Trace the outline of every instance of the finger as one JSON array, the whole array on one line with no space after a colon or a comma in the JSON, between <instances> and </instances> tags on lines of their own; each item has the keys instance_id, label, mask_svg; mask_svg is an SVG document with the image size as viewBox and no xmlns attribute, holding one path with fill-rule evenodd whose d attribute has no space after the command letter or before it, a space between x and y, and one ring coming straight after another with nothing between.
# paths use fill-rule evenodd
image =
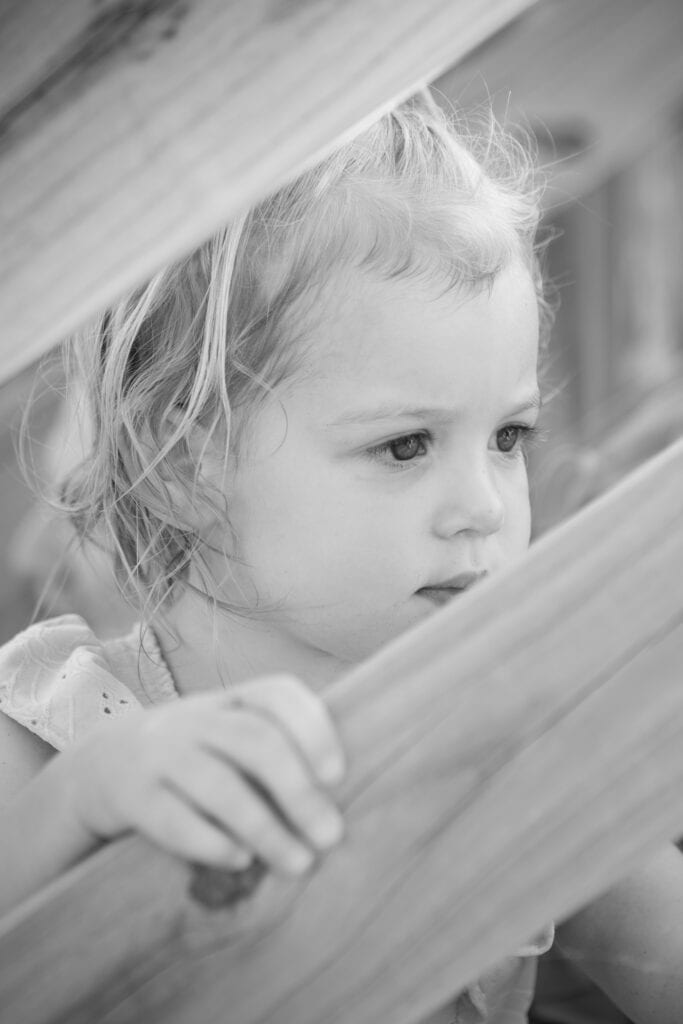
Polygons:
<instances>
[{"instance_id":1,"label":"finger","mask_svg":"<svg viewBox=\"0 0 683 1024\"><path fill-rule=\"evenodd\" d=\"M314 859L312 851L297 837L292 834L263 795L254 788L235 768L207 752L203 757L197 756L186 760L186 770L175 773L172 782L174 788L204 816L217 824L228 835L279 872L290 875L300 874L310 868Z\"/></svg>"},{"instance_id":2,"label":"finger","mask_svg":"<svg viewBox=\"0 0 683 1024\"><path fill-rule=\"evenodd\" d=\"M341 781L346 771L345 756L336 727L324 702L296 677L284 675L264 677L234 686L227 696L228 705L236 697L246 705L276 720L287 732L319 779L326 785L333 785Z\"/></svg>"},{"instance_id":3,"label":"finger","mask_svg":"<svg viewBox=\"0 0 683 1024\"><path fill-rule=\"evenodd\" d=\"M157 791L148 806L143 820L137 823L138 831L167 851L191 862L238 871L247 868L253 859L251 852L241 843L203 815L179 793L165 786Z\"/></svg>"},{"instance_id":4,"label":"finger","mask_svg":"<svg viewBox=\"0 0 683 1024\"><path fill-rule=\"evenodd\" d=\"M343 820L337 808L311 777L309 769L298 748L294 746L276 722L263 717L249 708L235 709L216 723L203 742L218 755L234 764L240 771L265 791L291 826L311 845L322 851L339 841L343 833Z\"/></svg>"}]
</instances>

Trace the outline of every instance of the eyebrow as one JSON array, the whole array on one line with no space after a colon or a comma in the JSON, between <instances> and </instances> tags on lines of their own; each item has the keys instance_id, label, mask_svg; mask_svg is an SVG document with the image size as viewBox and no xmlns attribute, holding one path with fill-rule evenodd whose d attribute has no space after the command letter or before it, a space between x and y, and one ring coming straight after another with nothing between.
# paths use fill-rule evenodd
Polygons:
<instances>
[{"instance_id":1,"label":"eyebrow","mask_svg":"<svg viewBox=\"0 0 683 1024\"><path fill-rule=\"evenodd\" d=\"M353 410L346 414L329 422L328 426L339 426L372 423L386 420L406 418L423 419L429 419L435 422L448 422L453 419L454 410L446 407L408 406L389 402L369 407ZM542 405L541 393L537 390L527 396L523 397L514 408L513 415L531 411L539 411Z\"/></svg>"}]
</instances>

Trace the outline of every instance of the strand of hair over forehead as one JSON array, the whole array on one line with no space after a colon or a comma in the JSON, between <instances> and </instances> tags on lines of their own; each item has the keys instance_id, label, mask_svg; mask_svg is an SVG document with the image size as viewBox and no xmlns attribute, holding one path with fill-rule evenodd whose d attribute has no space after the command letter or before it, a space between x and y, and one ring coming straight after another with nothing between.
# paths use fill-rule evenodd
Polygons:
<instances>
[{"instance_id":1,"label":"strand of hair over forehead","mask_svg":"<svg viewBox=\"0 0 683 1024\"><path fill-rule=\"evenodd\" d=\"M229 538L229 497L209 491L199 475L203 452L193 444L199 426L206 446L218 430L228 458L234 408L249 408L293 372L303 357L299 336L303 313L338 264L346 264L390 278L418 276L433 283L436 271L445 286L471 289L491 281L508 261L520 256L534 272L534 238L539 216L539 191L528 150L498 128L492 118L472 129L452 125L426 93L389 113L315 167L230 224L189 257L164 270L106 314L75 350L91 396L94 440L83 464L66 484L66 503L86 535L103 526L120 568L157 605L171 593L177 580L187 581L189 564L202 545L195 531L171 510L173 488L182 487L191 503L224 516Z\"/></svg>"}]
</instances>

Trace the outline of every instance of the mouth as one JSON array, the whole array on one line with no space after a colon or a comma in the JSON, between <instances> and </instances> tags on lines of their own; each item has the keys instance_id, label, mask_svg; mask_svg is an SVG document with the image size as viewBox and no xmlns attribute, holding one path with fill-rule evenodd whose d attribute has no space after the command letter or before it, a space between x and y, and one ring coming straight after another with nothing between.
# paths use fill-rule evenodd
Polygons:
<instances>
[{"instance_id":1,"label":"mouth","mask_svg":"<svg viewBox=\"0 0 683 1024\"><path fill-rule=\"evenodd\" d=\"M416 594L425 598L435 605L440 606L444 605L470 588L486 576L487 572L466 572L438 584L429 585L419 589Z\"/></svg>"}]
</instances>

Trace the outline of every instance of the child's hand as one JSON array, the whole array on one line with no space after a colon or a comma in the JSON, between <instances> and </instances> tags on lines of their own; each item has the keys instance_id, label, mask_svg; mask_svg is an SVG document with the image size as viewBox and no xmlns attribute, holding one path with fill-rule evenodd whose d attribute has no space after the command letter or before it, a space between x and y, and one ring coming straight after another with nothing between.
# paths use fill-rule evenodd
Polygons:
<instances>
[{"instance_id":1,"label":"child's hand","mask_svg":"<svg viewBox=\"0 0 683 1024\"><path fill-rule=\"evenodd\" d=\"M141 711L97 730L82 744L63 755L68 760L74 810L80 823L95 837L110 838L129 829L137 830L168 850L194 862L237 869L246 867L255 854L276 870L293 875L309 868L315 853L333 845L342 835L342 817L321 786L339 782L344 772L344 759L337 736L323 702L291 676L259 678L223 692L185 698L158 708Z\"/></svg>"}]
</instances>

